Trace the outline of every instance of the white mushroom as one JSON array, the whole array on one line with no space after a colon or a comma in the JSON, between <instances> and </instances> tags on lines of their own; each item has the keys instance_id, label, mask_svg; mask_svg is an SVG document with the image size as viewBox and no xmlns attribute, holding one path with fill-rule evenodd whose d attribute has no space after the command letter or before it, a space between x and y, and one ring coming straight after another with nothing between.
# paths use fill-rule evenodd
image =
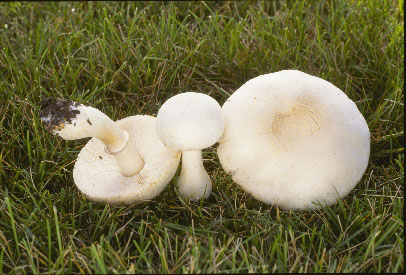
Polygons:
<instances>
[{"instance_id":1,"label":"white mushroom","mask_svg":"<svg viewBox=\"0 0 406 275\"><path fill-rule=\"evenodd\" d=\"M182 166L178 184L180 194L185 197L192 200L198 200L203 197L207 198L210 194L212 187L210 179L203 166L202 157L202 149L209 147L218 141L224 130L224 125L221 107L212 97L199 93L190 92L179 94L170 98L160 107L157 117L156 130L159 137L166 146L173 149L182 151Z\"/></svg>"},{"instance_id":2,"label":"white mushroom","mask_svg":"<svg viewBox=\"0 0 406 275\"><path fill-rule=\"evenodd\" d=\"M156 134L155 128L156 118L151 116L145 116L138 115L125 118L116 122L120 127L129 132L131 145L136 147L145 164L140 172L133 176L127 177L121 174L118 165L113 156L104 150L104 145L99 139L95 138L91 139L81 151L78 156L73 172L73 176L76 184L80 191L87 197L95 201L109 202L111 204L130 204L151 199L160 194L165 187L170 181L174 175L178 166L181 155L179 151L169 149L160 141Z\"/></svg>"},{"instance_id":3,"label":"white mushroom","mask_svg":"<svg viewBox=\"0 0 406 275\"><path fill-rule=\"evenodd\" d=\"M68 140L92 136L94 137L83 147L74 166L73 175L75 183L80 191L88 198L94 201L107 202L111 204L129 204L150 199L158 195L170 181L176 171L180 158L180 152L169 149L158 139L155 129L155 118L150 116L133 116L114 122L105 115L96 109L66 100L56 99L46 99L42 107L41 118L47 127L63 138ZM123 173L123 167L125 171L133 170L134 166L139 167L139 160L142 161L142 169L135 174L131 175ZM124 149L120 143L125 145Z\"/></svg>"},{"instance_id":4,"label":"white mushroom","mask_svg":"<svg viewBox=\"0 0 406 275\"><path fill-rule=\"evenodd\" d=\"M285 209L315 209L321 205L330 205L335 203L337 199L346 196L358 183L367 167L370 149L370 133L366 122L354 103L339 89L325 80L294 70L287 70L259 76L248 81L232 94L222 107L225 126L224 135L219 139L218 155L224 170L232 175L233 180L257 199L268 204L273 204Z\"/></svg>"}]
</instances>

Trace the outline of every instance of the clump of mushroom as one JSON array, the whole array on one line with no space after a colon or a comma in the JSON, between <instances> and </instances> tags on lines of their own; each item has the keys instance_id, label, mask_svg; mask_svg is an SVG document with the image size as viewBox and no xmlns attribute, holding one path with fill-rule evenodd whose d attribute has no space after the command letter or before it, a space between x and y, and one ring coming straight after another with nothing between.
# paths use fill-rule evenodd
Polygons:
<instances>
[{"instance_id":1,"label":"clump of mushroom","mask_svg":"<svg viewBox=\"0 0 406 275\"><path fill-rule=\"evenodd\" d=\"M78 156L73 172L74 181L81 192L91 200L106 202L113 204L129 204L150 199L158 195L169 182L176 171L180 158L180 153L164 146L157 136L155 130L155 118L151 116L132 116L115 122L99 110L66 99L45 98L42 103L41 110L41 119L49 130L66 140L74 140L89 137L93 137L82 149Z\"/></svg>"},{"instance_id":2,"label":"clump of mushroom","mask_svg":"<svg viewBox=\"0 0 406 275\"><path fill-rule=\"evenodd\" d=\"M209 176L203 167L202 154L202 149L207 148L216 143L222 134L224 129L224 125L221 107L212 97L199 93L189 92L176 95L167 100L161 107L157 115L156 130L159 137L166 146L174 150L178 150L182 151L182 167L178 182L179 193L184 197L195 201L209 196L212 188L212 184Z\"/></svg>"},{"instance_id":3,"label":"clump of mushroom","mask_svg":"<svg viewBox=\"0 0 406 275\"><path fill-rule=\"evenodd\" d=\"M257 199L268 204L273 204L285 209L316 209L323 205L330 205L335 203L337 199L346 196L358 183L367 167L370 149L370 133L366 122L354 103L339 89L325 80L294 70L286 70L278 72L262 75L248 81L232 94L222 107L225 127L224 134L219 140L218 155L224 170L232 175L233 180Z\"/></svg>"}]
</instances>

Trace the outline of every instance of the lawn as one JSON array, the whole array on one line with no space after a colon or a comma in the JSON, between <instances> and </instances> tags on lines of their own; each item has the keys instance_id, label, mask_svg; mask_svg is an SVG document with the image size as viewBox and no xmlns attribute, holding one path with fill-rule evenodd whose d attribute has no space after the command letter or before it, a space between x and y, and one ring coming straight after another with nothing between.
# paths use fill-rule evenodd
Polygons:
<instances>
[{"instance_id":1,"label":"lawn","mask_svg":"<svg viewBox=\"0 0 406 275\"><path fill-rule=\"evenodd\" d=\"M16 2L0 3L0 273L182 273L297 272L400 272L404 270L404 186L404 16L402 0L343 1L155 2L81 2L42 3ZM335 205L307 212L285 211L257 201L234 183L221 167L214 146L203 151L204 164L213 182L212 196L196 203L181 199L175 185L180 170L161 194L150 202L124 207L112 206L90 202L75 187L72 175L73 166L79 152L88 140L66 141L47 133L39 118L41 96L64 97L96 107L115 120L137 114L156 115L159 108L169 97L182 92L192 91L208 94L221 104L246 81L261 74L279 71L285 69L296 69L329 81L342 90L353 100L367 121L371 134L371 153L368 167L362 179L351 193Z\"/></svg>"}]
</instances>

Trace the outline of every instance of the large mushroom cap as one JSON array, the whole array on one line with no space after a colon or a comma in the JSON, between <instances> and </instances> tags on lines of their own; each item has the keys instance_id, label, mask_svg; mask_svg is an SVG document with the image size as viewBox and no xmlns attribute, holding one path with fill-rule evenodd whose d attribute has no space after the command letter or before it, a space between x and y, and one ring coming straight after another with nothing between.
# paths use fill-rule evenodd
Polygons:
<instances>
[{"instance_id":1,"label":"large mushroom cap","mask_svg":"<svg viewBox=\"0 0 406 275\"><path fill-rule=\"evenodd\" d=\"M293 69L259 76L250 80L233 93L223 106L225 128L224 133L219 142L218 155L221 163L226 172L231 173L233 180L259 200L269 204L274 204L286 209L296 209L319 208L314 202L330 205L349 193L361 178L367 167L370 149L370 133L366 122L354 103L339 88L324 80Z\"/></svg>"},{"instance_id":2,"label":"large mushroom cap","mask_svg":"<svg viewBox=\"0 0 406 275\"><path fill-rule=\"evenodd\" d=\"M180 158L181 153L177 151L165 147L161 141L157 137L155 129L155 117L138 115L125 118L116 122L121 128L129 133L131 145L134 146L146 164L139 173L133 176L127 177L122 174L115 158L105 151L105 146L99 139L93 138L84 146L79 154L73 171L73 175L75 183L81 192L88 198L94 201L107 202L111 204L130 204L151 199L158 195L170 181L176 171Z\"/></svg>"}]
</instances>

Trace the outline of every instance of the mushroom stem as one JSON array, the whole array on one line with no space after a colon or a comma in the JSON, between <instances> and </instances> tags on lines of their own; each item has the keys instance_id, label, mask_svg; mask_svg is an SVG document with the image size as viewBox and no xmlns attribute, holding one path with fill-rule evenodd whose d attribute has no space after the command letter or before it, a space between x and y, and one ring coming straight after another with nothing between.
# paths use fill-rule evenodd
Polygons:
<instances>
[{"instance_id":1,"label":"mushroom stem","mask_svg":"<svg viewBox=\"0 0 406 275\"><path fill-rule=\"evenodd\" d=\"M189 151L182 151L182 166L180 176L178 180L179 191L181 195L192 200L196 201L203 197L206 198L211 194L212 184L209 176L205 170L203 165L202 156L202 150L191 150Z\"/></svg>"},{"instance_id":2,"label":"mushroom stem","mask_svg":"<svg viewBox=\"0 0 406 275\"><path fill-rule=\"evenodd\" d=\"M66 140L74 140L89 137L94 137L100 139L106 146L107 152L114 156L119 166L121 171L124 176L132 176L138 173L144 167L144 162L139 155L129 140L129 135L127 131L123 130L113 121L106 115L97 109L67 100L61 99L48 99L43 102L41 114L41 119L51 131Z\"/></svg>"}]
</instances>

